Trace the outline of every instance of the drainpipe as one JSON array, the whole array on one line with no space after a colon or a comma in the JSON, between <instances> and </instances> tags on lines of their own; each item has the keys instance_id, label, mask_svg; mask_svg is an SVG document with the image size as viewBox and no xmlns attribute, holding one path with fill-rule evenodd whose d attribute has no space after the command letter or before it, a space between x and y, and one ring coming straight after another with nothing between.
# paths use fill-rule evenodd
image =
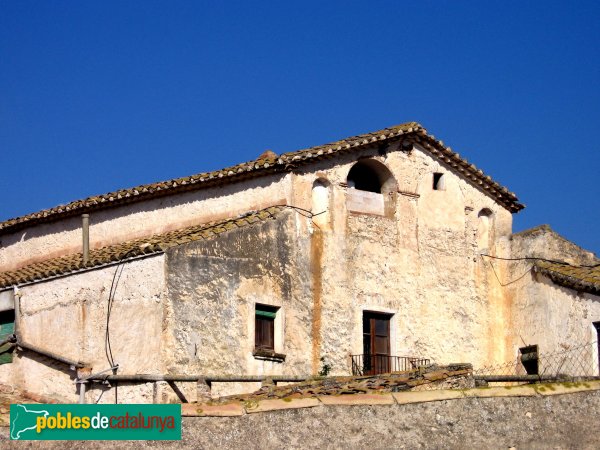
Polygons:
<instances>
[{"instance_id":1,"label":"drainpipe","mask_svg":"<svg viewBox=\"0 0 600 450\"><path fill-rule=\"evenodd\" d=\"M89 260L89 214L82 214L82 228L83 250L83 265L87 264Z\"/></svg>"},{"instance_id":2,"label":"drainpipe","mask_svg":"<svg viewBox=\"0 0 600 450\"><path fill-rule=\"evenodd\" d=\"M17 286L13 286L13 305L15 317L14 328L13 332L15 336L19 336L20 308L20 300L21 294Z\"/></svg>"},{"instance_id":3,"label":"drainpipe","mask_svg":"<svg viewBox=\"0 0 600 450\"><path fill-rule=\"evenodd\" d=\"M81 214L81 234L83 241L83 264L84 266L89 262L90 258L90 214ZM77 378L79 381L79 403L84 405L85 401L85 386L88 381L81 380L83 374L81 369L77 369ZM86 374L89 375L89 372Z\"/></svg>"},{"instance_id":4,"label":"drainpipe","mask_svg":"<svg viewBox=\"0 0 600 450\"><path fill-rule=\"evenodd\" d=\"M85 392L86 394L86 385L88 382L87 378L92 374L90 367L77 368L77 378L76 382L79 386L79 404L86 404Z\"/></svg>"},{"instance_id":5,"label":"drainpipe","mask_svg":"<svg viewBox=\"0 0 600 450\"><path fill-rule=\"evenodd\" d=\"M79 404L85 404L86 402L85 395L86 389L85 384L86 386L86 382L85 381L81 381L77 384L79 384Z\"/></svg>"}]
</instances>

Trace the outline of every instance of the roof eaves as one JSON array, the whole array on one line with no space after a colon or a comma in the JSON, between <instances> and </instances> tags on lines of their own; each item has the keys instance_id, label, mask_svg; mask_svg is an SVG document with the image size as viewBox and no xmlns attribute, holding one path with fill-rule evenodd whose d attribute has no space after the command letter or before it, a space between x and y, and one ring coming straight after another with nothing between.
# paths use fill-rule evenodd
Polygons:
<instances>
[{"instance_id":1,"label":"roof eaves","mask_svg":"<svg viewBox=\"0 0 600 450\"><path fill-rule=\"evenodd\" d=\"M249 212L235 218L193 226L156 235L147 238L137 239L96 249L90 251L89 261L84 265L82 253L75 254L34 263L12 271L0 272L0 289L36 282L111 265L133 259L161 254L173 247L198 240L210 240L230 230L252 226L254 224L276 217L278 213L287 208L286 206L274 206L262 210Z\"/></svg>"},{"instance_id":2,"label":"roof eaves","mask_svg":"<svg viewBox=\"0 0 600 450\"><path fill-rule=\"evenodd\" d=\"M416 122L410 122L385 129L348 138L331 143L283 154L277 157L266 157L219 170L135 187L88 198L5 221L0 223L0 234L10 231L15 231L31 224L49 222L57 219L163 196L235 182L264 175L290 171L298 165L318 159L331 157L336 154L351 151L366 146L398 139L409 134L429 151L492 196L509 211L517 212L525 207L518 202L516 195L505 188L447 147L433 136L427 134L426 129Z\"/></svg>"},{"instance_id":3,"label":"roof eaves","mask_svg":"<svg viewBox=\"0 0 600 450\"><path fill-rule=\"evenodd\" d=\"M455 152L450 147L446 147L442 140L437 140L434 136L423 133L417 141L435 156L461 174L475 185L489 194L512 213L522 210L525 206L518 202L517 195L495 181L489 176Z\"/></svg>"},{"instance_id":4,"label":"roof eaves","mask_svg":"<svg viewBox=\"0 0 600 450\"><path fill-rule=\"evenodd\" d=\"M540 273L548 277L557 284L580 291L590 293L596 295L600 295L600 266L573 266L566 264L562 264L539 261L535 265L535 270Z\"/></svg>"}]
</instances>

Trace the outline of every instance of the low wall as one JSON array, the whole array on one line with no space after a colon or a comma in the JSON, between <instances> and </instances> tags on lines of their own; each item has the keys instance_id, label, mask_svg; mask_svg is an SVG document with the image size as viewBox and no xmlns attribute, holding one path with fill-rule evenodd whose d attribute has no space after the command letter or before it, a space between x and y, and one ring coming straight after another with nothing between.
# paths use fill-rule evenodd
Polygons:
<instances>
[{"instance_id":1,"label":"low wall","mask_svg":"<svg viewBox=\"0 0 600 450\"><path fill-rule=\"evenodd\" d=\"M398 393L390 405L333 405L321 402L315 407L283 409L257 413L249 413L234 417L184 417L182 442L31 442L0 442L2 448L64 449L73 448L114 448L118 449L149 448L243 448L247 449L280 448L365 448L372 449L395 448L472 448L495 449L600 448L600 438L597 431L600 415L600 382L592 382L584 387L585 391L579 392L580 387L572 385L548 385L542 389L530 387L506 389L502 388L410 393ZM0 441L8 438L8 428L1 428ZM437 400L445 397L460 397L455 399ZM361 397L357 394L345 397Z\"/></svg>"}]
</instances>

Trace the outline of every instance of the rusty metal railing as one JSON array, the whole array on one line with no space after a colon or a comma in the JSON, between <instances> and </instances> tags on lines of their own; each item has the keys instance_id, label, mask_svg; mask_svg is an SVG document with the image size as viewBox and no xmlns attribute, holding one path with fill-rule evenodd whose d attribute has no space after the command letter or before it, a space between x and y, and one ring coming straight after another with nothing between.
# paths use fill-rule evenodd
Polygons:
<instances>
[{"instance_id":1,"label":"rusty metal railing","mask_svg":"<svg viewBox=\"0 0 600 450\"><path fill-rule=\"evenodd\" d=\"M352 374L356 376L380 374L394 372L410 371L415 370L421 367L429 366L431 364L430 359L418 357L399 356L383 355L360 354L358 355L351 355L352 365Z\"/></svg>"}]
</instances>

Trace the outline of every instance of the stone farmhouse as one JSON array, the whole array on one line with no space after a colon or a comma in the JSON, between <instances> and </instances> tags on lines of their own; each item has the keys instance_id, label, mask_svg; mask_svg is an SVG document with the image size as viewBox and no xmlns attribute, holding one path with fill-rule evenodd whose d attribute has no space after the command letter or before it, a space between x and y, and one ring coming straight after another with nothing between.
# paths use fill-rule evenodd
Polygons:
<instances>
[{"instance_id":1,"label":"stone farmhouse","mask_svg":"<svg viewBox=\"0 0 600 450\"><path fill-rule=\"evenodd\" d=\"M197 385L188 382L212 376L214 395L257 389L256 377L302 378L328 372L334 375L405 370L427 361L443 364L467 361L476 367L513 360L528 347L548 352L597 341L600 328L600 260L544 226L513 234L511 216L524 208L516 196L415 123L409 123L282 155L267 151L254 161L212 172L131 188L81 200L0 223L0 382L42 395L74 402L159 402L195 400ZM80 382L91 374L121 375L119 383ZM598 351L589 355L598 370Z\"/></svg>"}]
</instances>

